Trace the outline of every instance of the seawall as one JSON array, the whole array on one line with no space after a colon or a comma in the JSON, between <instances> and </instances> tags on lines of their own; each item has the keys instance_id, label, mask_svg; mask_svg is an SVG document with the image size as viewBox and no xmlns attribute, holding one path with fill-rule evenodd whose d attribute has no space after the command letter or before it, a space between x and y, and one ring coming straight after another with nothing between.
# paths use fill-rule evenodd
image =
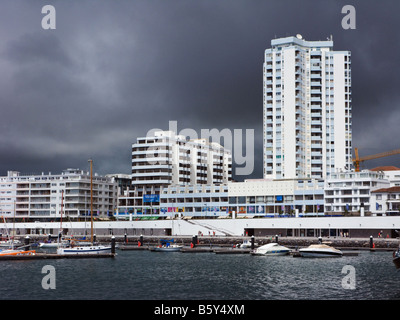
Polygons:
<instances>
[{"instance_id":1,"label":"seawall","mask_svg":"<svg viewBox=\"0 0 400 320\"><path fill-rule=\"evenodd\" d=\"M232 247L243 243L243 241L251 241L251 237L247 236L198 236L198 246L207 246ZM334 247L350 250L357 249L370 249L370 238L356 238L334 237L323 237L322 241ZM291 248L304 247L315 244L319 241L317 237L278 237L278 243ZM175 243L182 244L186 246L190 246L192 240L192 236L143 236L143 246L150 246L157 245L161 239L169 240L174 239ZM385 249L392 250L399 247L400 243L400 239L386 238L373 238L374 249ZM137 246L140 236L125 236L115 235L116 243L127 246ZM276 237L269 236L265 237L254 237L254 241L258 246L276 241ZM43 235L29 235L30 243L45 241L47 237ZM103 243L111 242L111 235L104 235L100 236L96 236L96 240Z\"/></svg>"}]
</instances>

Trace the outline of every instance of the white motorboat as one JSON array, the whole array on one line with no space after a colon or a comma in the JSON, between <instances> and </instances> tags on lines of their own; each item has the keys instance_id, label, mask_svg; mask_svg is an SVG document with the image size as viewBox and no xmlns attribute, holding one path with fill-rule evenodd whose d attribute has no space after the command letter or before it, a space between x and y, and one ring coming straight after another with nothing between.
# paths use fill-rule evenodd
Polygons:
<instances>
[{"instance_id":1,"label":"white motorboat","mask_svg":"<svg viewBox=\"0 0 400 320\"><path fill-rule=\"evenodd\" d=\"M23 245L21 244L23 243L19 240L8 240L4 241L0 241L0 248L10 248L12 245L17 246Z\"/></svg>"},{"instance_id":2,"label":"white motorboat","mask_svg":"<svg viewBox=\"0 0 400 320\"><path fill-rule=\"evenodd\" d=\"M151 251L162 252L177 252L181 250L183 246L181 245L172 244L168 245L164 245L157 247L152 248Z\"/></svg>"},{"instance_id":3,"label":"white motorboat","mask_svg":"<svg viewBox=\"0 0 400 320\"><path fill-rule=\"evenodd\" d=\"M151 251L162 252L175 252L180 251L183 247L183 245L179 245L175 243L174 244L174 239L170 239L172 240L160 240L160 245L157 246L152 248Z\"/></svg>"},{"instance_id":4,"label":"white motorboat","mask_svg":"<svg viewBox=\"0 0 400 320\"><path fill-rule=\"evenodd\" d=\"M246 249L251 248L251 241L247 240L244 240L243 243L239 244L236 246L237 248ZM258 246L258 244L256 243L254 243L254 246Z\"/></svg>"},{"instance_id":5,"label":"white motorboat","mask_svg":"<svg viewBox=\"0 0 400 320\"><path fill-rule=\"evenodd\" d=\"M271 255L278 256L285 255L289 254L290 250L289 248L282 246L277 243L269 243L267 244L259 247L251 252L252 255Z\"/></svg>"},{"instance_id":6,"label":"white motorboat","mask_svg":"<svg viewBox=\"0 0 400 320\"><path fill-rule=\"evenodd\" d=\"M313 244L306 248L303 248L299 250L299 252L302 257L340 257L343 255L342 251L332 247L325 244Z\"/></svg>"},{"instance_id":7,"label":"white motorboat","mask_svg":"<svg viewBox=\"0 0 400 320\"><path fill-rule=\"evenodd\" d=\"M59 243L55 242L41 242L43 243L39 243L39 247L42 248L57 248L59 245Z\"/></svg>"}]
</instances>

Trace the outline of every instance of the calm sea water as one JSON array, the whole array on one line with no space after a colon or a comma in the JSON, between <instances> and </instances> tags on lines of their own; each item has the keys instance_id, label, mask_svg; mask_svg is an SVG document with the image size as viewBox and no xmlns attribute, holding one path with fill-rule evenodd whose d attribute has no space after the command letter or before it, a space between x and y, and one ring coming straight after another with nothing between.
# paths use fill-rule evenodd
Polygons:
<instances>
[{"instance_id":1,"label":"calm sea water","mask_svg":"<svg viewBox=\"0 0 400 320\"><path fill-rule=\"evenodd\" d=\"M340 258L312 259L287 257L268 257L245 255L221 255L213 253L168 253L144 251L117 251L118 255L115 259L73 259L22 261L1 261L0 298L4 300L26 299L45 300L49 299L98 300L130 299L139 300L168 300L172 299L187 300L275 300L289 300L308 299L327 300L331 299L348 300L360 299L365 300L373 300L400 299L400 274L394 267L391 252L360 252L358 256L347 256ZM55 271L56 289L42 289L42 278L47 275L41 272L45 265L53 266ZM355 289L343 289L341 280L347 275L341 272L345 265L353 265L355 272Z\"/></svg>"}]
</instances>

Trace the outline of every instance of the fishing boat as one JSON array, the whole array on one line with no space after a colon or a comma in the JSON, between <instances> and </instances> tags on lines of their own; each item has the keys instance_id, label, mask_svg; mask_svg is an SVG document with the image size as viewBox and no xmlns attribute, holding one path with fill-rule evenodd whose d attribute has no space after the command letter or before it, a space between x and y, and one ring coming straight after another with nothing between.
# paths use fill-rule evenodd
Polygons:
<instances>
[{"instance_id":1,"label":"fishing boat","mask_svg":"<svg viewBox=\"0 0 400 320\"><path fill-rule=\"evenodd\" d=\"M342 257L343 253L339 250L330 246L320 243L322 244L315 244L311 245L306 248L299 249L299 252L302 257Z\"/></svg>"},{"instance_id":2,"label":"fishing boat","mask_svg":"<svg viewBox=\"0 0 400 320\"><path fill-rule=\"evenodd\" d=\"M90 240L91 245L87 246L88 245L80 246L74 246L74 242L70 241L68 246L59 246L57 249L57 254L61 255L78 254L97 254L112 253L112 247L110 246L99 245L94 243L93 222L93 160L89 158L90 168L90 177L91 199L91 242ZM62 210L61 212L61 225L62 223Z\"/></svg>"},{"instance_id":3,"label":"fishing boat","mask_svg":"<svg viewBox=\"0 0 400 320\"><path fill-rule=\"evenodd\" d=\"M268 243L268 244L261 246L257 248L250 253L253 255L262 255L275 256L279 256L286 255L290 253L290 249L286 247L282 246L277 243Z\"/></svg>"},{"instance_id":4,"label":"fishing boat","mask_svg":"<svg viewBox=\"0 0 400 320\"><path fill-rule=\"evenodd\" d=\"M176 252L180 251L183 247L183 245L179 245L172 242L174 242L173 238L172 240L160 240L160 245L151 249L151 251L160 252Z\"/></svg>"},{"instance_id":5,"label":"fishing boat","mask_svg":"<svg viewBox=\"0 0 400 320\"><path fill-rule=\"evenodd\" d=\"M395 265L396 269L400 269L400 247L399 247L396 252L395 250L393 253L393 262Z\"/></svg>"}]
</instances>

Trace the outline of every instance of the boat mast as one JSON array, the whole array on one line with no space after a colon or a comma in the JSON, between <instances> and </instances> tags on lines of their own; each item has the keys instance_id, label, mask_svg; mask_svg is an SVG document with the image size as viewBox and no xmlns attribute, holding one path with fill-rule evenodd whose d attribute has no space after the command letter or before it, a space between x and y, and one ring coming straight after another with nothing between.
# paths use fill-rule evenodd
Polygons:
<instances>
[{"instance_id":1,"label":"boat mast","mask_svg":"<svg viewBox=\"0 0 400 320\"><path fill-rule=\"evenodd\" d=\"M91 201L90 209L91 215L91 242L93 246L93 185L92 168L93 160L91 159L89 159L90 167L90 183Z\"/></svg>"},{"instance_id":2,"label":"boat mast","mask_svg":"<svg viewBox=\"0 0 400 320\"><path fill-rule=\"evenodd\" d=\"M63 231L62 226L62 221L63 207L64 191L63 189L61 192L61 199L60 222L60 228L57 241L58 247L60 246L60 242L62 235Z\"/></svg>"},{"instance_id":3,"label":"boat mast","mask_svg":"<svg viewBox=\"0 0 400 320\"><path fill-rule=\"evenodd\" d=\"M2 216L6 229L7 235L8 240L11 240L11 237L10 237L8 229L6 220L4 216Z\"/></svg>"},{"instance_id":4,"label":"boat mast","mask_svg":"<svg viewBox=\"0 0 400 320\"><path fill-rule=\"evenodd\" d=\"M13 202L14 211L13 224L13 228L12 233L13 231L12 244L12 250L14 250L14 246L15 230L15 218L16 212L15 199Z\"/></svg>"}]
</instances>

